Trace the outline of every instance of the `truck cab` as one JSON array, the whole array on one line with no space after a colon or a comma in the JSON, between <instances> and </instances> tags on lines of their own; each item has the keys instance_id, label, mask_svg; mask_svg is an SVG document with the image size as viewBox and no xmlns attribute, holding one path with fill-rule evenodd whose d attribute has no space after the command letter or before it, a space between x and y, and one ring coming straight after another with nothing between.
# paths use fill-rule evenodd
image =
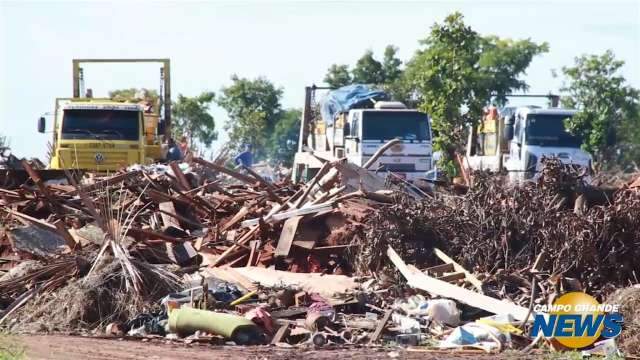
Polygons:
<instances>
[{"instance_id":1,"label":"truck cab","mask_svg":"<svg viewBox=\"0 0 640 360\"><path fill-rule=\"evenodd\" d=\"M355 105L342 106L339 101L322 108L336 110L329 116L316 110L320 107L313 104L315 90L323 88L307 87L299 143L299 149L295 156L292 176L294 181L309 179L322 167L322 161L318 159L331 160L346 158L348 162L362 167L373 156L375 152L392 139L398 139L402 141L391 147L369 167L370 171L390 172L410 182L423 177L431 167L432 147L430 122L426 114L414 109L409 109L400 102L379 99L388 96L379 91L371 91L380 97L376 101L364 94ZM347 100L362 95L355 92L364 90L362 85L339 88L335 91L341 91Z\"/></svg>"},{"instance_id":2,"label":"truck cab","mask_svg":"<svg viewBox=\"0 0 640 360\"><path fill-rule=\"evenodd\" d=\"M590 173L592 159L591 155L581 149L582 140L578 137L569 133L565 127L565 120L576 114L575 110L556 108L549 108L545 109L535 106L502 108L497 116L491 116L491 112L484 118L479 127L471 130L467 150L467 164L469 168L476 170L482 169L495 171L502 169L507 171L512 182L520 182L536 178L542 169L541 161L543 157L560 159L564 164L570 164L583 171Z\"/></svg>"},{"instance_id":3,"label":"truck cab","mask_svg":"<svg viewBox=\"0 0 640 360\"><path fill-rule=\"evenodd\" d=\"M345 156L348 161L359 166L364 165L379 148L391 139L400 139L402 143L393 146L379 158L370 168L371 170L390 171L410 181L420 178L431 168L432 145L431 140L431 131L428 116L416 110L407 109L402 103L394 102L378 102L373 109L365 109L349 110L347 132L345 139Z\"/></svg>"},{"instance_id":4,"label":"truck cab","mask_svg":"<svg viewBox=\"0 0 640 360\"><path fill-rule=\"evenodd\" d=\"M49 167L53 169L73 168L91 170L99 172L114 171L129 164L145 163L144 138L144 122L143 109L141 105L115 102L105 99L57 99L53 131L53 150ZM42 119L42 129L45 127Z\"/></svg>"},{"instance_id":5,"label":"truck cab","mask_svg":"<svg viewBox=\"0 0 640 360\"><path fill-rule=\"evenodd\" d=\"M509 140L509 153L505 160L504 165L513 180L519 181L534 178L542 170L541 161L542 157L555 157L560 159L563 163L572 165L590 171L592 158L590 154L581 149L582 140L578 137L569 133L566 129L564 122L575 114L576 110L562 109L546 109L527 107L517 109L512 117L513 131L508 121L505 125L505 140Z\"/></svg>"},{"instance_id":6,"label":"truck cab","mask_svg":"<svg viewBox=\"0 0 640 360\"><path fill-rule=\"evenodd\" d=\"M73 59L73 98L57 98L55 104L52 145L50 152L50 169L64 169L69 168L102 172L114 171L133 164L147 164L162 159L162 133L167 140L171 132L170 59ZM94 98L92 89L84 90L84 75L82 63L160 63L160 88L156 97L145 95L119 101L108 98ZM44 116L39 118L38 131L44 134L46 125Z\"/></svg>"}]
</instances>

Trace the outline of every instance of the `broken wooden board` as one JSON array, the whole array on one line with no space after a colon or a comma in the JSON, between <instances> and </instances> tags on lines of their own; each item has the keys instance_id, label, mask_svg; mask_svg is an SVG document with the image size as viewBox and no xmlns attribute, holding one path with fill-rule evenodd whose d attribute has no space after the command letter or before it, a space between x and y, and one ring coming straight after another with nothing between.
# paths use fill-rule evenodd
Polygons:
<instances>
[{"instance_id":1,"label":"broken wooden board","mask_svg":"<svg viewBox=\"0 0 640 360\"><path fill-rule=\"evenodd\" d=\"M461 265L456 262L447 255L442 251L437 248L434 248L434 254L444 262L453 266L453 269L458 273L463 273L465 276L465 280L471 284L481 293L483 293L482 285L483 285L481 281L471 273L468 271Z\"/></svg>"},{"instance_id":2,"label":"broken wooden board","mask_svg":"<svg viewBox=\"0 0 640 360\"><path fill-rule=\"evenodd\" d=\"M389 309L385 311L385 313L382 318L378 323L374 332L370 337L370 343L372 343L376 342L382 333L386 324L389 320L391 316L393 313L393 309Z\"/></svg>"},{"instance_id":3,"label":"broken wooden board","mask_svg":"<svg viewBox=\"0 0 640 360\"><path fill-rule=\"evenodd\" d=\"M292 244L300 221L304 216L296 216L286 220L283 226L275 251L275 256L288 256Z\"/></svg>"},{"instance_id":4,"label":"broken wooden board","mask_svg":"<svg viewBox=\"0 0 640 360\"><path fill-rule=\"evenodd\" d=\"M450 298L469 305L495 314L506 315L512 315L514 319L522 321L529 317L533 320L534 316L528 317L529 312L527 308L505 301L494 298L436 279L421 272L414 267L406 264L390 246L387 251L388 256L395 266L407 280L410 286L426 291L433 295Z\"/></svg>"},{"instance_id":5,"label":"broken wooden board","mask_svg":"<svg viewBox=\"0 0 640 360\"><path fill-rule=\"evenodd\" d=\"M336 298L335 294L345 293L357 289L359 285L354 278L343 275L330 275L315 273L294 273L290 272L258 267L239 267L237 268L226 268L227 271L236 273L251 281L268 287L281 286L288 286L295 287L310 293L318 293L329 300L332 304L344 302L343 300Z\"/></svg>"},{"instance_id":6,"label":"broken wooden board","mask_svg":"<svg viewBox=\"0 0 640 360\"><path fill-rule=\"evenodd\" d=\"M168 201L166 202L162 202L158 204L159 208L162 212L161 213L162 220L164 225L163 230L170 227L174 227L178 229L183 230L179 222L176 218L176 211L173 202Z\"/></svg>"},{"instance_id":7,"label":"broken wooden board","mask_svg":"<svg viewBox=\"0 0 640 360\"><path fill-rule=\"evenodd\" d=\"M296 209L283 212L274 215L270 218L264 220L268 223L272 223L290 218L297 216L316 213L331 210L334 206L334 202L328 202L330 203L325 203L307 206L300 209ZM260 221L260 218L244 220L241 225L244 227L249 227L257 225Z\"/></svg>"}]
</instances>

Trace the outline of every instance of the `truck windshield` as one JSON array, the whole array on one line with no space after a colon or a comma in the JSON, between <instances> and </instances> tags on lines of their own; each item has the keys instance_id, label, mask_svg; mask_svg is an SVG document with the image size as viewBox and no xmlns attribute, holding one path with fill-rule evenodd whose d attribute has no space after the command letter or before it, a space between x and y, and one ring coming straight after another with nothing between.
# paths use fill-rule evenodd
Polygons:
<instances>
[{"instance_id":1,"label":"truck windshield","mask_svg":"<svg viewBox=\"0 0 640 360\"><path fill-rule=\"evenodd\" d=\"M139 112L135 111L111 110L101 110L69 109L64 111L64 116L62 124L62 139L89 139L112 140L139 140Z\"/></svg>"},{"instance_id":2,"label":"truck windshield","mask_svg":"<svg viewBox=\"0 0 640 360\"><path fill-rule=\"evenodd\" d=\"M425 113L406 111L365 111L363 114L363 140L388 140L396 138L404 140L415 140L419 141L430 140L428 117Z\"/></svg>"},{"instance_id":3,"label":"truck windshield","mask_svg":"<svg viewBox=\"0 0 640 360\"><path fill-rule=\"evenodd\" d=\"M582 142L579 137L571 134L567 131L564 124L564 120L570 117L566 115L550 115L532 114L527 117L526 136L526 143L530 145L565 147L579 147Z\"/></svg>"}]
</instances>

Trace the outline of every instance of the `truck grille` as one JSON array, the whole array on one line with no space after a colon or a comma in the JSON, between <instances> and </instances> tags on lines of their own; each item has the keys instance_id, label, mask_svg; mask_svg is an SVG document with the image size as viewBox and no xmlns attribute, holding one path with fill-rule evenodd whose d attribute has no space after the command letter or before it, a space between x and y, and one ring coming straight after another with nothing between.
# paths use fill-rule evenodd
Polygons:
<instances>
[{"instance_id":1,"label":"truck grille","mask_svg":"<svg viewBox=\"0 0 640 360\"><path fill-rule=\"evenodd\" d=\"M102 151L102 149L94 149L90 150L66 151L61 154L64 160L64 166L69 167L82 169L103 170L115 170L123 166L128 166L128 153L125 151Z\"/></svg>"}]
</instances>

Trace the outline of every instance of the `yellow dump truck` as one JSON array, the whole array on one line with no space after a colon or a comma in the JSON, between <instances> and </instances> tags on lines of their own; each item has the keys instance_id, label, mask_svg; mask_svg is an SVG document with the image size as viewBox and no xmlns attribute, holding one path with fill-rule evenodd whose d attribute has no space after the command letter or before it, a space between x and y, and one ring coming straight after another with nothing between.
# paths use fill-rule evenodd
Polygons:
<instances>
[{"instance_id":1,"label":"yellow dump truck","mask_svg":"<svg viewBox=\"0 0 640 360\"><path fill-rule=\"evenodd\" d=\"M170 132L171 113L169 59L73 59L73 98L56 98L53 129L53 138L49 168L54 169L78 169L102 172L113 171L129 165L150 163L161 159L161 146L163 135L168 136ZM121 102L110 99L93 98L90 90L84 91L84 78L81 63L140 63L142 62L161 63L160 75L162 84L156 104L148 99L140 99L140 103L132 102ZM45 131L45 117L40 117L37 130L42 133Z\"/></svg>"}]
</instances>

